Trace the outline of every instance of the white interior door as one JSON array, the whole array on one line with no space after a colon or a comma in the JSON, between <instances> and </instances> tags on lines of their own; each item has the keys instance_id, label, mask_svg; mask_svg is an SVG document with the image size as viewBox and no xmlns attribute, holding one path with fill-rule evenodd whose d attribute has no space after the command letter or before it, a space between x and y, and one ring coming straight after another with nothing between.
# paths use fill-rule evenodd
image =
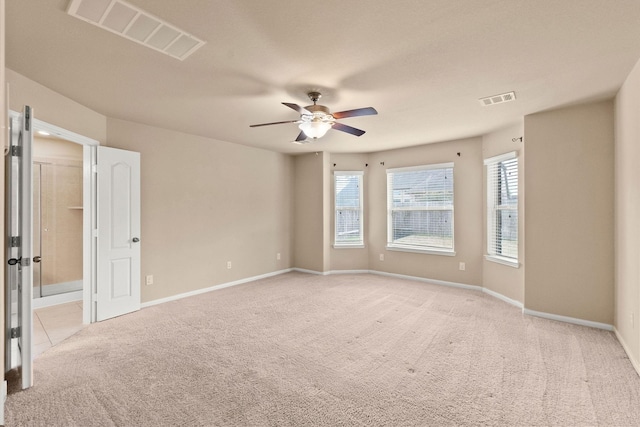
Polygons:
<instances>
[{"instance_id":1,"label":"white interior door","mask_svg":"<svg viewBox=\"0 0 640 427\"><path fill-rule=\"evenodd\" d=\"M7 256L6 279L6 308L7 318L5 366L5 371L16 368L19 372L22 389L33 386L32 355L32 296L33 292L32 259L32 229L33 225L32 200L32 126L33 112L29 106L25 106L22 115L11 119L11 132L9 152L6 158L7 179L5 192L6 196L6 252Z\"/></svg>"},{"instance_id":2,"label":"white interior door","mask_svg":"<svg viewBox=\"0 0 640 427\"><path fill-rule=\"evenodd\" d=\"M97 272L96 320L100 321L141 309L140 308L140 153L138 153L101 146L97 148L97 258L96 262Z\"/></svg>"}]
</instances>

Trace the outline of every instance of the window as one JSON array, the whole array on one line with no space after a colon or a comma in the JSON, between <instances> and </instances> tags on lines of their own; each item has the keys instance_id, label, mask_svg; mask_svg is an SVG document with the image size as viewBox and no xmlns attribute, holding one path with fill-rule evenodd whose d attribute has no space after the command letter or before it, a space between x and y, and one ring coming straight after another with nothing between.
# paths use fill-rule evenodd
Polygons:
<instances>
[{"instance_id":1,"label":"window","mask_svg":"<svg viewBox=\"0 0 640 427\"><path fill-rule=\"evenodd\" d=\"M454 255L454 229L453 225L454 209L453 163L405 168L387 169L387 176L388 234L387 245L388 249L415 251L448 255Z\"/></svg>"},{"instance_id":2,"label":"window","mask_svg":"<svg viewBox=\"0 0 640 427\"><path fill-rule=\"evenodd\" d=\"M518 161L516 151L491 158L485 160L487 181L487 259L517 267L518 263Z\"/></svg>"},{"instance_id":3,"label":"window","mask_svg":"<svg viewBox=\"0 0 640 427\"><path fill-rule=\"evenodd\" d=\"M334 176L335 210L335 230L334 247L364 247L363 224L363 171L335 171Z\"/></svg>"}]
</instances>

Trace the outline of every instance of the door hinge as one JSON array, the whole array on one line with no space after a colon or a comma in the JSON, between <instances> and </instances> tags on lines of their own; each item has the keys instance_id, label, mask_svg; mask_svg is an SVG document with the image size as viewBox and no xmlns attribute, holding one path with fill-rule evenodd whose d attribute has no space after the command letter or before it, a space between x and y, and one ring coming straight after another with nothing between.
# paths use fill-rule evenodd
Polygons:
<instances>
[{"instance_id":1,"label":"door hinge","mask_svg":"<svg viewBox=\"0 0 640 427\"><path fill-rule=\"evenodd\" d=\"M12 236L10 237L9 246L12 247L20 247L21 245L21 236Z\"/></svg>"},{"instance_id":2,"label":"door hinge","mask_svg":"<svg viewBox=\"0 0 640 427\"><path fill-rule=\"evenodd\" d=\"M22 146L18 146L14 145L10 147L10 155L13 157L22 157L22 155L23 151Z\"/></svg>"},{"instance_id":3,"label":"door hinge","mask_svg":"<svg viewBox=\"0 0 640 427\"><path fill-rule=\"evenodd\" d=\"M10 332L10 336L12 339L21 337L21 328L19 327L14 327L16 328L11 328Z\"/></svg>"},{"instance_id":4,"label":"door hinge","mask_svg":"<svg viewBox=\"0 0 640 427\"><path fill-rule=\"evenodd\" d=\"M31 123L31 107L29 106L25 106L24 110L25 122L25 129L26 131L30 131Z\"/></svg>"}]
</instances>

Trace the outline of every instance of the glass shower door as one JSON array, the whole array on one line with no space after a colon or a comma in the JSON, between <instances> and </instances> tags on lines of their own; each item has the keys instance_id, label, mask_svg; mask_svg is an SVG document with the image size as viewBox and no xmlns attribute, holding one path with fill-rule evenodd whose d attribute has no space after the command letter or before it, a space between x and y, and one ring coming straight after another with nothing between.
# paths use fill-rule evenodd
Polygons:
<instances>
[{"instance_id":1,"label":"glass shower door","mask_svg":"<svg viewBox=\"0 0 640 427\"><path fill-rule=\"evenodd\" d=\"M81 162L68 160L34 161L34 195L33 199L34 211L34 298L45 297L82 290L82 171Z\"/></svg>"}]
</instances>

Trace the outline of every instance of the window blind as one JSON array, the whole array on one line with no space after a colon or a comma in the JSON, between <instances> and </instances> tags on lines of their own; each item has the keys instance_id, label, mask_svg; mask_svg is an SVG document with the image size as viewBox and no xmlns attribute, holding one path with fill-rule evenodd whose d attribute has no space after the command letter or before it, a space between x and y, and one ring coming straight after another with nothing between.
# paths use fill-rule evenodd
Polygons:
<instances>
[{"instance_id":1,"label":"window blind","mask_svg":"<svg viewBox=\"0 0 640 427\"><path fill-rule=\"evenodd\" d=\"M516 151L484 160L487 170L487 255L506 258L514 261L518 260L518 160Z\"/></svg>"},{"instance_id":2,"label":"window blind","mask_svg":"<svg viewBox=\"0 0 640 427\"><path fill-rule=\"evenodd\" d=\"M389 248L394 248L414 250L429 250L453 252L454 246L454 202L453 163L431 165L406 168L387 169L388 235L387 244Z\"/></svg>"},{"instance_id":3,"label":"window blind","mask_svg":"<svg viewBox=\"0 0 640 427\"><path fill-rule=\"evenodd\" d=\"M334 246L360 246L364 244L363 227L363 171L334 171L335 215L335 229Z\"/></svg>"}]
</instances>

